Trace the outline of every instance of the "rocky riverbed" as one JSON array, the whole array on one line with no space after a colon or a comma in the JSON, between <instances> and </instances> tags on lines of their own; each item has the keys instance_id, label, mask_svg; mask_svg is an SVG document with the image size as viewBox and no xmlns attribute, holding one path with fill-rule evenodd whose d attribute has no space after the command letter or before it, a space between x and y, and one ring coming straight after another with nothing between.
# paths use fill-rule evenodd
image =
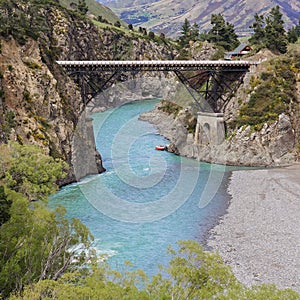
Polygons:
<instances>
[{"instance_id":1,"label":"rocky riverbed","mask_svg":"<svg viewBox=\"0 0 300 300\"><path fill-rule=\"evenodd\" d=\"M238 279L247 286L265 283L270 284L275 284L280 288L291 288L300 293L300 165L295 165L286 168L239 171L233 171L228 189L231 199L227 214L222 217L219 224L211 230L211 235L207 242L208 246L220 253L226 264L230 265Z\"/></svg>"}]
</instances>

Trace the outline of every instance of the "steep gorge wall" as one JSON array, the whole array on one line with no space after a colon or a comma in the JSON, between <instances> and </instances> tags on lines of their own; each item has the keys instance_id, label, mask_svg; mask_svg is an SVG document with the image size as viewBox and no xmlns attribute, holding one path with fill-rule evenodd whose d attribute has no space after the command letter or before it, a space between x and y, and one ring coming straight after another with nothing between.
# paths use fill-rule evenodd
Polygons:
<instances>
[{"instance_id":1,"label":"steep gorge wall","mask_svg":"<svg viewBox=\"0 0 300 300\"><path fill-rule=\"evenodd\" d=\"M104 171L101 162L101 157L95 149L89 120L87 117L87 125L78 123L84 108L80 92L76 84L67 76L62 68L56 64L56 60L149 59L169 58L172 54L169 46L145 40L139 37L130 37L114 28L102 29L97 28L88 20L68 11L52 7L45 16L48 28L45 32L41 32L38 40L27 38L25 43L21 44L11 37L7 38L0 38L1 45L0 58L0 142L15 141L22 143L32 143L44 148L47 154L64 159L71 167L67 178L61 184L66 184L91 173ZM72 166L75 157L83 167L79 170ZM74 137L87 137L86 142L82 139L74 143ZM83 163L80 159L89 157L89 161ZM116 102L111 105L116 106L120 104ZM83 153L87 155L78 155Z\"/></svg>"}]
</instances>

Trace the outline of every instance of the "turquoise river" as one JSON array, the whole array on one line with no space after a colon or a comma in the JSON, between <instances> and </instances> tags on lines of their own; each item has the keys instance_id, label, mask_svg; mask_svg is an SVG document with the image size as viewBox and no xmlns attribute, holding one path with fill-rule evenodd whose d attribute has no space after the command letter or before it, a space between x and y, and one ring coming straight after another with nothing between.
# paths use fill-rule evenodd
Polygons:
<instances>
[{"instance_id":1,"label":"turquoise river","mask_svg":"<svg viewBox=\"0 0 300 300\"><path fill-rule=\"evenodd\" d=\"M50 206L54 207L60 203L67 208L67 216L79 218L91 231L95 238L95 246L99 254L107 254L109 262L113 268L120 268L127 259L135 266L143 269L149 276L158 272L158 264L167 264L169 257L166 252L168 245L175 245L178 240L192 239L203 243L210 229L225 211L228 205L228 197L226 193L226 186L229 174L232 168L202 163L166 152L155 150L155 146L169 143L159 134L154 126L145 122L138 120L138 116L143 112L151 110L158 100L144 100L130 103L115 109L92 115L97 147L102 156L104 166L107 170L104 174L86 177L78 183L69 185L63 188L50 199Z\"/></svg>"}]
</instances>

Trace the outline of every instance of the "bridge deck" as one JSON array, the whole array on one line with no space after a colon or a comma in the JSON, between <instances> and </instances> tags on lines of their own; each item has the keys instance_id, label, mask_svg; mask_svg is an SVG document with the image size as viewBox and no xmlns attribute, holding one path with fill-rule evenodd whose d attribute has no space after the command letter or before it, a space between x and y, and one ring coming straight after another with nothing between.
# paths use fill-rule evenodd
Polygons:
<instances>
[{"instance_id":1,"label":"bridge deck","mask_svg":"<svg viewBox=\"0 0 300 300\"><path fill-rule=\"evenodd\" d=\"M164 60L160 61L156 60L142 61L112 61L108 60L106 61L57 61L58 64L70 70L114 70L121 69L129 71L132 70L143 70L147 71L152 70L166 71L183 70L192 70L215 69L223 68L228 69L235 69L239 68L246 69L250 67L258 64L258 62L241 60L237 61L219 60L214 61L210 60Z\"/></svg>"}]
</instances>

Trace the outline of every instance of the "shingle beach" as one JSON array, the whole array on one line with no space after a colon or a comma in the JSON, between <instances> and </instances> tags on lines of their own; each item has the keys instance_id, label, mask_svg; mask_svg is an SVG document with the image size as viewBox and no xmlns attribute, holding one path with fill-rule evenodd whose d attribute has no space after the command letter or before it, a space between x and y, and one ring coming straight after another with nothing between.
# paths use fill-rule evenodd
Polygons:
<instances>
[{"instance_id":1,"label":"shingle beach","mask_svg":"<svg viewBox=\"0 0 300 300\"><path fill-rule=\"evenodd\" d=\"M279 289L290 288L300 293L300 164L286 168L239 171L233 171L228 189L231 200L227 212L221 219L218 225L212 229L207 245L220 253L226 264L230 265L238 279L247 286L265 283L276 284Z\"/></svg>"}]
</instances>

